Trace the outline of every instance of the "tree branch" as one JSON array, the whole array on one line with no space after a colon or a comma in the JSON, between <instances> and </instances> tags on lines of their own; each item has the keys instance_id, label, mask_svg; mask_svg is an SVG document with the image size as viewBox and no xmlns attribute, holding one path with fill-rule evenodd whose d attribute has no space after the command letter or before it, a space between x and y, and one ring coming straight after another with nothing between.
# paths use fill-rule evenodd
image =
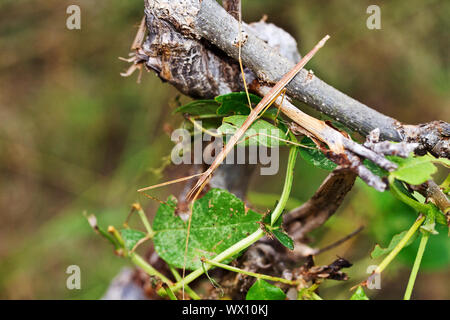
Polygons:
<instances>
[{"instance_id":1,"label":"tree branch","mask_svg":"<svg viewBox=\"0 0 450 320\"><path fill-rule=\"evenodd\" d=\"M450 135L449 123L441 122L418 126L406 126L394 119L378 112L355 100L327 84L306 70L302 70L299 74L287 87L288 94L294 98L306 103L321 112L340 122L349 128L366 136L374 129L379 128L381 140L419 142L421 152L428 151L437 156L450 157L449 145ZM214 0L146 0L146 14L166 21L188 38L198 40L205 39L222 50L229 56L238 59L238 48L234 45L239 29L238 22L229 14ZM260 80L269 83L274 83L293 67L294 62L286 58L277 50L255 35L250 26L245 25L241 27L246 34L241 56L245 66L252 70ZM429 137L430 133L432 137L424 141L423 136ZM422 128L419 134L417 128Z\"/></svg>"}]
</instances>

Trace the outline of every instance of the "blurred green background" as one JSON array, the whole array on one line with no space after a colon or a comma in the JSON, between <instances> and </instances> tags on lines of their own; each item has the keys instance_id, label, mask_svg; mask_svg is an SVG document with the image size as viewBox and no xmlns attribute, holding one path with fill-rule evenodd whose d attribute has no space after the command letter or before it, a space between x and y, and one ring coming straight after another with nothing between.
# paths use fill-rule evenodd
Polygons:
<instances>
[{"instance_id":1,"label":"blurred green background","mask_svg":"<svg viewBox=\"0 0 450 320\"><path fill-rule=\"evenodd\" d=\"M132 202L141 201L150 215L158 205L138 196L135 189L166 179L161 169L171 149L171 143L165 129L166 123L175 128L182 118L170 116L169 107L173 106L178 92L151 73L145 73L140 85L136 84L136 75L125 79L118 75L128 66L117 57L126 56L143 13L143 1L99 0L39 0L1 0L0 6L0 298L49 299L100 298L113 277L127 262L113 254L110 246L92 232L82 215L84 211L97 214L102 224L122 224ZM364 103L404 122L420 123L438 119L449 120L449 57L450 1L363 1L243 0L243 14L245 21L256 21L268 13L268 20L286 29L298 40L300 52L305 53L326 33L333 37L308 66L322 79ZM389 193L380 194L368 188L359 181L337 214L314 234L314 246L324 246L363 225L367 226L360 235L336 249L317 257L317 263L328 264L337 254L356 264L349 270L350 280L346 283L328 281L320 293L324 298L345 299L350 296L349 288L367 277L366 268L380 261L369 259L369 252L378 241L385 246L392 235L408 228L414 222L414 212L393 199ZM450 299L450 245L444 229L440 229L440 235L431 239L413 296L425 299ZM417 240L382 275L382 290L367 290L370 297L387 299L402 298L417 245ZM299 161L294 182L293 197L301 201L308 200L327 173ZM251 185L252 192L276 194L280 192L283 178L254 176ZM82 30L67 30L66 25L66 7L77 3L81 8ZM73 264L81 266L82 289L70 291L66 287L66 267ZM382 30L368 30L366 8L371 4L381 5ZM164 198L171 189L153 193ZM436 176L439 183L446 173Z\"/></svg>"}]
</instances>

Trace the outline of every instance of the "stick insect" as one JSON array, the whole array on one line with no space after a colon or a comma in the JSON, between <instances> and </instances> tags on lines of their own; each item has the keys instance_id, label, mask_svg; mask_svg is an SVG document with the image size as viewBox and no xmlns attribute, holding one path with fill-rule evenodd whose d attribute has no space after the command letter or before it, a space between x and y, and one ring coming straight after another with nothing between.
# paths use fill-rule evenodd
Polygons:
<instances>
[{"instance_id":1,"label":"stick insect","mask_svg":"<svg viewBox=\"0 0 450 320\"><path fill-rule=\"evenodd\" d=\"M329 38L328 34L320 41L317 44L312 50L301 59L299 63L292 68L274 87L270 90L250 113L246 120L243 124L230 139L222 151L218 154L216 158L209 168L202 175L190 192L189 192L188 197L194 199L198 196L210 178L213 173L222 162L251 125L258 117L261 112L272 105L280 95L285 87L300 71L306 64L325 43Z\"/></svg>"}]
</instances>

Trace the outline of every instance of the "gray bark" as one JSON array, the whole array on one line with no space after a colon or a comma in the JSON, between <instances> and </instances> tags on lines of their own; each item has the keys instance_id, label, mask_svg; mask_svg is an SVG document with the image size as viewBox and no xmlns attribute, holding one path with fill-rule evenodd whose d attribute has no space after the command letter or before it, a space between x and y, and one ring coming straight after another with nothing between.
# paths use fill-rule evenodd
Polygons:
<instances>
[{"instance_id":1,"label":"gray bark","mask_svg":"<svg viewBox=\"0 0 450 320\"><path fill-rule=\"evenodd\" d=\"M315 76L310 74L306 70L302 70L296 78L287 86L288 94L294 98L304 102L327 115L343 123L351 129L366 135L374 129L379 128L383 139L398 141L402 139L396 129L397 124L394 119L384 115L351 98L330 86ZM239 23L230 15L214 0L204 0L200 2L196 0L183 1L179 0L155 0L147 2L147 10L160 18L170 21L181 30L186 30L191 37L196 38L202 37L218 47L234 59L238 59L238 50L233 41L239 33ZM255 35L251 29L244 25L242 28L248 36L242 48L242 59L245 66L249 68L263 81L274 83L290 70L294 66L293 62L286 58ZM171 10L169 19L167 10L169 6ZM194 8L187 11L182 11L187 8ZM187 19L188 15L192 20Z\"/></svg>"},{"instance_id":2,"label":"gray bark","mask_svg":"<svg viewBox=\"0 0 450 320\"><path fill-rule=\"evenodd\" d=\"M287 91L290 96L307 104L326 115L340 122L349 128L366 136L373 130L379 128L381 140L416 142L420 144L422 152L428 151L437 156L450 158L450 135L448 131L449 124L445 122L434 122L428 125L416 126L407 126L392 118L376 111L348 96L327 84L308 71L302 70L297 77L293 79L287 87ZM169 23L186 38L197 42L205 39L234 59L238 59L238 49L236 45L236 40L239 33L239 23L214 0L146 0L146 17L156 17ZM273 84L292 68L294 61L292 61L255 34L251 27L243 24L242 29L245 36L241 55L244 65L255 73L260 81ZM238 79L235 74L231 78Z\"/></svg>"}]
</instances>

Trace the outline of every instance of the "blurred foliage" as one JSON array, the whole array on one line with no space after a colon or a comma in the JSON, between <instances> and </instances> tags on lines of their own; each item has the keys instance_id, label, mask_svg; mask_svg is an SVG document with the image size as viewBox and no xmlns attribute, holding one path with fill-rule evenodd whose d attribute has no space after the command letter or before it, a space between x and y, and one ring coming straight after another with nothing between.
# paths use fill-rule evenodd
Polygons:
<instances>
[{"instance_id":1,"label":"blurred foliage","mask_svg":"<svg viewBox=\"0 0 450 320\"><path fill-rule=\"evenodd\" d=\"M163 127L168 123L175 127L182 118L168 113L168 106L173 106L178 93L151 73L144 74L141 85L135 83L136 76L121 78L118 74L128 66L116 58L127 54L143 12L143 1L98 0L58 1L5 0L0 2L0 203L1 214L0 235L0 298L100 298L113 277L126 262L113 255L111 248L96 236L82 216L83 211L96 213L102 224L119 224L126 218L131 202L142 201L148 214L153 215L158 204L137 196L136 188L155 183L162 178L159 170L172 147ZM449 79L448 38L450 6L449 1L353 1L349 0L319 1L273 0L244 1L243 17L247 21L259 20L266 12L269 20L289 31L298 40L300 52L306 52L327 32L333 37L308 66L321 78L359 100L402 121L413 123L449 118ZM361 235L333 250L317 257L317 262L327 264L338 254L356 264L350 270L351 280L347 283L328 282L321 295L326 298L349 298L347 289L367 277L366 268L375 262L368 257L376 242L387 245L391 236L410 226L414 219L414 213L388 193L379 194L358 182L339 212L311 236L315 246L322 247L351 232L362 224L368 226ZM424 272L420 272L414 296L418 298L449 298L449 243L444 230L437 239L431 239L423 261ZM397 298L402 296L418 242L405 249L400 257L383 275L382 290L366 290L368 297ZM299 201L307 201L327 173L299 160L297 165L292 196ZM279 177L254 176L251 187L255 194L280 192L283 180ZM369 4L380 4L382 12L382 30L372 31L365 27L366 9ZM72 31L65 28L66 6L79 3L82 11L82 29ZM81 266L82 290L67 291L65 284L67 265ZM165 198L170 190L154 192L160 198Z\"/></svg>"}]
</instances>

